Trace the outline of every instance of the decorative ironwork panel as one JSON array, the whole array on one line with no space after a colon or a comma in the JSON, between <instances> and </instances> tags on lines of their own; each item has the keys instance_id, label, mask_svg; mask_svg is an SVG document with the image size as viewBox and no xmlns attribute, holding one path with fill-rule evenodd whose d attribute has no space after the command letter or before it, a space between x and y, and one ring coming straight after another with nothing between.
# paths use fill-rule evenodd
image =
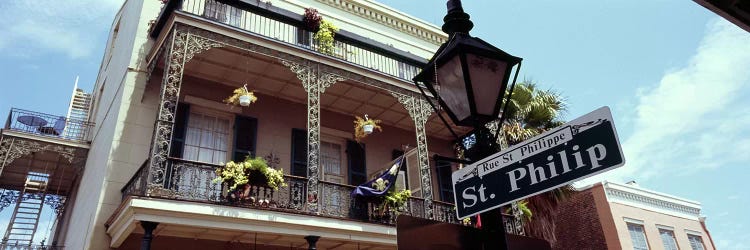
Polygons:
<instances>
[{"instance_id":1,"label":"decorative ironwork panel","mask_svg":"<svg viewBox=\"0 0 750 250\"><path fill-rule=\"evenodd\" d=\"M74 160L81 157L87 150L74 147L35 141L26 139L7 136L0 141L0 174L4 168L18 158L34 153L46 151L57 153L64 158L70 163L74 163Z\"/></svg>"},{"instance_id":2,"label":"decorative ironwork panel","mask_svg":"<svg viewBox=\"0 0 750 250\"><path fill-rule=\"evenodd\" d=\"M184 69L186 64L197 54L216 47L222 47L223 45L212 40L199 36L192 35L189 28L181 25L176 25L170 36L171 40L165 43L165 64L163 77L160 94L160 101L156 124L154 130L154 134L151 151L149 174L150 179L149 181L148 194L159 191L155 189L163 188L165 183L166 167L166 160L169 154L172 133L174 125L176 108L178 104Z\"/></svg>"},{"instance_id":3,"label":"decorative ironwork panel","mask_svg":"<svg viewBox=\"0 0 750 250\"><path fill-rule=\"evenodd\" d=\"M434 202L434 220L449 223L453 223L457 224L459 223L455 209L455 205L451 204L439 202Z\"/></svg>"},{"instance_id":4,"label":"decorative ironwork panel","mask_svg":"<svg viewBox=\"0 0 750 250\"><path fill-rule=\"evenodd\" d=\"M346 218L350 218L350 210L353 199L350 197L354 187L352 187L323 182L318 186L321 190L320 209L321 214L330 216Z\"/></svg>"},{"instance_id":5,"label":"decorative ironwork panel","mask_svg":"<svg viewBox=\"0 0 750 250\"><path fill-rule=\"evenodd\" d=\"M428 119L433 112L427 100L421 97L413 95L407 95L391 92L391 93L404 107L414 121L416 133L418 158L422 191L424 195L425 209L426 218L433 219L433 211L432 201L433 197L431 179L432 181L429 162L429 154L427 146L427 136L425 130L425 125Z\"/></svg>"},{"instance_id":6,"label":"decorative ironwork panel","mask_svg":"<svg viewBox=\"0 0 750 250\"><path fill-rule=\"evenodd\" d=\"M279 208L286 209L299 212L303 211L305 207L305 198L307 182L306 178L289 177L285 177L286 187L280 187L274 194L271 203Z\"/></svg>"},{"instance_id":7,"label":"decorative ironwork panel","mask_svg":"<svg viewBox=\"0 0 750 250\"><path fill-rule=\"evenodd\" d=\"M203 165L191 162L169 161L169 172L171 176L170 181L167 185L170 189L175 198L183 200L205 201L216 202L221 201L222 185L212 181L217 177L216 172L216 166L212 165Z\"/></svg>"}]
</instances>

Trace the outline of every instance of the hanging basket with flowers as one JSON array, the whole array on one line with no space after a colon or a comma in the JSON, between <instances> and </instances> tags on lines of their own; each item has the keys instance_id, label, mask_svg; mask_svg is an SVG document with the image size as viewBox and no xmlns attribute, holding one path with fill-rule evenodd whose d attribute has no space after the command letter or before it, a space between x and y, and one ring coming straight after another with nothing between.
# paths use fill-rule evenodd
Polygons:
<instances>
[{"instance_id":1,"label":"hanging basket with flowers","mask_svg":"<svg viewBox=\"0 0 750 250\"><path fill-rule=\"evenodd\" d=\"M231 105L249 106L251 104L256 102L258 98L254 95L254 91L248 91L247 86L245 85L241 87L234 90L232 95L225 99L224 102Z\"/></svg>"},{"instance_id":2,"label":"hanging basket with flowers","mask_svg":"<svg viewBox=\"0 0 750 250\"><path fill-rule=\"evenodd\" d=\"M355 116L356 120L354 121L355 127L355 131L354 136L356 141L359 142L376 129L382 132L382 128L379 124L383 121L376 119L370 119L366 113L364 119L358 116Z\"/></svg>"}]
</instances>

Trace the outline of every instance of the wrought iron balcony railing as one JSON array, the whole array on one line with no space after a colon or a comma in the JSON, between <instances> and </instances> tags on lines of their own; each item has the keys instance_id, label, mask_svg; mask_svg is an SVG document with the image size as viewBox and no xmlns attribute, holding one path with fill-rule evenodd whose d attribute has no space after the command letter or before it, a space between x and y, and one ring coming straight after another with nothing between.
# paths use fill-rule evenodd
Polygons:
<instances>
[{"instance_id":1,"label":"wrought iron balcony railing","mask_svg":"<svg viewBox=\"0 0 750 250\"><path fill-rule=\"evenodd\" d=\"M64 116L54 115L20 109L12 108L5 125L5 129L25 133L74 141L83 142L88 140L88 134L93 127L93 123L81 120L69 119Z\"/></svg>"},{"instance_id":2,"label":"wrought iron balcony railing","mask_svg":"<svg viewBox=\"0 0 750 250\"><path fill-rule=\"evenodd\" d=\"M420 66L415 61L416 56L410 55L411 60L403 56L407 52L387 52L388 49L379 48L346 36L335 35L333 48L321 46L313 39L314 33L303 28L302 21L288 16L274 16L268 11L263 14L256 13L249 8L240 8L214 0L183 0L179 9L184 12L218 22L278 41L301 47L337 58L367 68L409 81L419 72Z\"/></svg>"},{"instance_id":3,"label":"wrought iron balcony railing","mask_svg":"<svg viewBox=\"0 0 750 250\"><path fill-rule=\"evenodd\" d=\"M40 244L34 245L25 244L5 243L0 243L0 249L7 250L64 250L64 246L44 245L45 244L38 245Z\"/></svg>"},{"instance_id":4,"label":"wrought iron balcony railing","mask_svg":"<svg viewBox=\"0 0 750 250\"><path fill-rule=\"evenodd\" d=\"M284 179L287 186L275 190L271 188L258 186L250 186L242 192L249 194L243 199L230 201L227 197L227 186L212 181L216 176L215 169L222 166L173 158L168 158L165 176L166 180L162 191L150 194L150 197L197 202L230 206L269 210L314 216L318 216L347 219L357 221L394 225L397 214L394 210L383 212L377 204L364 202L351 198L351 193L355 187L349 185L320 181L319 186L318 198L319 214L307 213L307 178L286 175ZM149 164L147 160L122 189L123 199L132 196L145 196L148 178L147 173ZM458 223L453 204L434 201L435 220L450 223ZM417 217L424 218L424 199L411 197L400 213ZM506 216L506 222L513 223L512 216ZM514 234L513 226L508 226L507 231Z\"/></svg>"}]
</instances>

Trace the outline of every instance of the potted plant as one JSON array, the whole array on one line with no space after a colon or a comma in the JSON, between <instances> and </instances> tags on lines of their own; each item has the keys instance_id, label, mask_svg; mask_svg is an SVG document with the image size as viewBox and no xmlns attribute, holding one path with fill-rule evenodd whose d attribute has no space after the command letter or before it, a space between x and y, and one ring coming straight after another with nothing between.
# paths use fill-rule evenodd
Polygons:
<instances>
[{"instance_id":1,"label":"potted plant","mask_svg":"<svg viewBox=\"0 0 750 250\"><path fill-rule=\"evenodd\" d=\"M320 22L319 29L315 33L313 37L318 46L317 50L322 53L329 55L335 55L335 46L334 39L335 33L339 31L339 28L332 23L326 20L321 20Z\"/></svg>"},{"instance_id":2,"label":"potted plant","mask_svg":"<svg viewBox=\"0 0 750 250\"><path fill-rule=\"evenodd\" d=\"M313 32L317 32L320 28L321 20L322 22L322 17L315 8L306 8L305 11L303 19L304 24L307 29Z\"/></svg>"},{"instance_id":3,"label":"potted plant","mask_svg":"<svg viewBox=\"0 0 750 250\"><path fill-rule=\"evenodd\" d=\"M257 101L257 97L255 96L253 91L248 91L248 90L245 84L243 87L235 89L232 95L225 99L224 102L228 104L235 105L248 106L252 103L256 102Z\"/></svg>"},{"instance_id":4,"label":"potted plant","mask_svg":"<svg viewBox=\"0 0 750 250\"><path fill-rule=\"evenodd\" d=\"M365 137L370 134L376 129L379 131L382 131L382 127L379 124L383 121L376 119L370 119L366 113L364 119L358 116L355 116L356 120L354 121L355 125L355 131L354 135L357 142L359 142Z\"/></svg>"},{"instance_id":5,"label":"potted plant","mask_svg":"<svg viewBox=\"0 0 750 250\"><path fill-rule=\"evenodd\" d=\"M218 168L216 170L217 177L212 181L216 183L221 182L227 185L228 194L227 198L231 201L248 198L250 191L250 186L260 186L272 188L277 191L279 186L284 187L286 184L283 179L284 175L282 169L276 169L269 167L265 160L261 157L252 158L248 156L244 161L240 162L231 161L225 164L224 167Z\"/></svg>"}]
</instances>

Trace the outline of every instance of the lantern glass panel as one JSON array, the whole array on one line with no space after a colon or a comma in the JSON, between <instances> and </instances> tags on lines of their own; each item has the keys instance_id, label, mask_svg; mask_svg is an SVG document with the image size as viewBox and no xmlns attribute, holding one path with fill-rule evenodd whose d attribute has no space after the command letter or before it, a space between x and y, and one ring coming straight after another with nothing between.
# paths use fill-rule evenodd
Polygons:
<instances>
[{"instance_id":1,"label":"lantern glass panel","mask_svg":"<svg viewBox=\"0 0 750 250\"><path fill-rule=\"evenodd\" d=\"M459 121L467 118L471 114L463 72L461 65L460 57L457 55L438 68L437 78L440 89L437 91L440 96L448 107L447 107L456 117Z\"/></svg>"},{"instance_id":2,"label":"lantern glass panel","mask_svg":"<svg viewBox=\"0 0 750 250\"><path fill-rule=\"evenodd\" d=\"M487 58L473 54L467 54L466 56L470 74L470 78L476 106L476 110L479 115L489 116L493 116L498 99L500 98L503 82L508 64L503 61Z\"/></svg>"}]
</instances>

